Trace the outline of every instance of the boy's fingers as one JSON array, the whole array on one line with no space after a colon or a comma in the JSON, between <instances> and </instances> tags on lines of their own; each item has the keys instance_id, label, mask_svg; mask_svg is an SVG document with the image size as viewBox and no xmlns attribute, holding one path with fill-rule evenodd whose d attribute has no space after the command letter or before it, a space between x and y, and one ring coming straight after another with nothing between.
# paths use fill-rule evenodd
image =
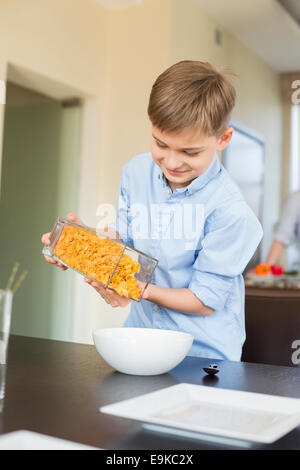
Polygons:
<instances>
[{"instance_id":1,"label":"boy's fingers","mask_svg":"<svg viewBox=\"0 0 300 470\"><path fill-rule=\"evenodd\" d=\"M59 263L53 259L45 255L44 256L45 260L49 263L55 265L56 265L62 269L64 271L68 269L67 267Z\"/></svg>"},{"instance_id":2,"label":"boy's fingers","mask_svg":"<svg viewBox=\"0 0 300 470\"><path fill-rule=\"evenodd\" d=\"M72 213L68 213L66 218L69 220L76 219L77 218L76 214Z\"/></svg>"},{"instance_id":3,"label":"boy's fingers","mask_svg":"<svg viewBox=\"0 0 300 470\"><path fill-rule=\"evenodd\" d=\"M142 299L143 299L147 300L149 296L149 294L147 290L147 289L143 291L142 295Z\"/></svg>"},{"instance_id":4,"label":"boy's fingers","mask_svg":"<svg viewBox=\"0 0 300 470\"><path fill-rule=\"evenodd\" d=\"M47 233L46 233L42 235L41 242L46 245L50 245L50 236L51 232Z\"/></svg>"},{"instance_id":5,"label":"boy's fingers","mask_svg":"<svg viewBox=\"0 0 300 470\"><path fill-rule=\"evenodd\" d=\"M57 264L57 262L51 258L45 255L44 256L44 257L48 263L55 264Z\"/></svg>"},{"instance_id":6,"label":"boy's fingers","mask_svg":"<svg viewBox=\"0 0 300 470\"><path fill-rule=\"evenodd\" d=\"M110 290L106 288L105 290L104 288L105 295L113 302L117 302L121 301L123 297L117 293Z\"/></svg>"},{"instance_id":7,"label":"boy's fingers","mask_svg":"<svg viewBox=\"0 0 300 470\"><path fill-rule=\"evenodd\" d=\"M45 260L49 263L52 264L56 265L59 267L64 271L68 269L69 268L48 256L44 255ZM41 238L41 242L45 245L50 245L50 238L51 232L50 232L43 234Z\"/></svg>"},{"instance_id":8,"label":"boy's fingers","mask_svg":"<svg viewBox=\"0 0 300 470\"><path fill-rule=\"evenodd\" d=\"M64 271L68 269L68 267L66 267L66 266L62 264L57 262L57 261L52 258L47 256L48 255L44 255L45 260L49 263L55 265L57 265L59 267Z\"/></svg>"},{"instance_id":9,"label":"boy's fingers","mask_svg":"<svg viewBox=\"0 0 300 470\"><path fill-rule=\"evenodd\" d=\"M102 286L95 282L90 280L91 279L85 278L84 277L84 281L90 285L94 288L103 296L104 292L105 294L105 290Z\"/></svg>"},{"instance_id":10,"label":"boy's fingers","mask_svg":"<svg viewBox=\"0 0 300 470\"><path fill-rule=\"evenodd\" d=\"M98 290L99 290L99 292L105 293L105 289L99 284L93 281L91 281L91 285Z\"/></svg>"},{"instance_id":11,"label":"boy's fingers","mask_svg":"<svg viewBox=\"0 0 300 470\"><path fill-rule=\"evenodd\" d=\"M99 284L84 277L84 281L91 285L102 297L105 301L108 304L112 307L119 307L126 306L130 301L131 300L126 297L124 297L110 290L105 288Z\"/></svg>"},{"instance_id":12,"label":"boy's fingers","mask_svg":"<svg viewBox=\"0 0 300 470\"><path fill-rule=\"evenodd\" d=\"M130 303L131 301L132 300L126 297L127 296L122 296L119 294L110 290L106 289L106 293L109 295L110 301L110 305L113 307L123 307Z\"/></svg>"},{"instance_id":13,"label":"boy's fingers","mask_svg":"<svg viewBox=\"0 0 300 470\"><path fill-rule=\"evenodd\" d=\"M102 286L94 282L91 282L91 284L97 291L107 303L113 307L115 307L119 306L119 303L117 298L113 295L115 294ZM119 297L117 293L116 295L118 297Z\"/></svg>"},{"instance_id":14,"label":"boy's fingers","mask_svg":"<svg viewBox=\"0 0 300 470\"><path fill-rule=\"evenodd\" d=\"M83 225L82 221L73 213L69 213L66 218L71 221L76 223L80 225Z\"/></svg>"},{"instance_id":15,"label":"boy's fingers","mask_svg":"<svg viewBox=\"0 0 300 470\"><path fill-rule=\"evenodd\" d=\"M92 287L94 287L97 292L101 295L106 302L110 304L111 300L111 297L107 293L105 288L98 284L94 282L91 282Z\"/></svg>"}]
</instances>

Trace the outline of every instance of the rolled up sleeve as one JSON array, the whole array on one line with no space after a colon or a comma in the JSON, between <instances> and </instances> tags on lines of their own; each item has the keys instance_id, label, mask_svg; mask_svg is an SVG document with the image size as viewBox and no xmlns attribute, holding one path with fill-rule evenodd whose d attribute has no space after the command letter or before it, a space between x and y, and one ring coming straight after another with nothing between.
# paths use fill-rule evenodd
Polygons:
<instances>
[{"instance_id":1,"label":"rolled up sleeve","mask_svg":"<svg viewBox=\"0 0 300 470\"><path fill-rule=\"evenodd\" d=\"M242 273L253 255L263 235L262 227L254 214L244 201L239 201L228 207L216 211L207 221L201 248L193 265L193 271L191 280L188 287L205 305L215 310L223 309L228 297L232 284L234 278Z\"/></svg>"},{"instance_id":2,"label":"rolled up sleeve","mask_svg":"<svg viewBox=\"0 0 300 470\"><path fill-rule=\"evenodd\" d=\"M194 293L197 298L207 306L215 310L220 310L224 307L233 279L207 272L201 272L196 270L193 275L192 280L189 285L189 289Z\"/></svg>"}]
</instances>

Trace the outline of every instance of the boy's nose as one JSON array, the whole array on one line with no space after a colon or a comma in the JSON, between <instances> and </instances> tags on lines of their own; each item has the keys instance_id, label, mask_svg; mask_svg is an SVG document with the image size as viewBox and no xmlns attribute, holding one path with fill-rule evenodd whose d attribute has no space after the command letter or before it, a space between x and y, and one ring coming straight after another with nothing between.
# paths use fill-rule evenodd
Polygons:
<instances>
[{"instance_id":1,"label":"boy's nose","mask_svg":"<svg viewBox=\"0 0 300 470\"><path fill-rule=\"evenodd\" d=\"M164 163L165 163L166 168L175 171L180 170L181 164L180 160L178 158L175 154L174 152L170 151L168 155L165 159Z\"/></svg>"}]
</instances>

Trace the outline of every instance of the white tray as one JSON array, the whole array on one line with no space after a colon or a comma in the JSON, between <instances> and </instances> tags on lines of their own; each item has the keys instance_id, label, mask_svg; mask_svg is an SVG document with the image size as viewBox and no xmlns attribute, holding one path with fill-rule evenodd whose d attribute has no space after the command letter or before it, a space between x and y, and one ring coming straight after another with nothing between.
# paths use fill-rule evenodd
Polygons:
<instances>
[{"instance_id":1,"label":"white tray","mask_svg":"<svg viewBox=\"0 0 300 470\"><path fill-rule=\"evenodd\" d=\"M154 429L166 432L167 428L185 436L192 432L195 437L199 434L199 439L204 438L200 434L219 436L236 440L264 443L272 443L296 427L300 424L300 399L280 397L276 396L187 384L180 384L128 400L102 407L100 412L139 421Z\"/></svg>"},{"instance_id":2,"label":"white tray","mask_svg":"<svg viewBox=\"0 0 300 470\"><path fill-rule=\"evenodd\" d=\"M0 450L99 450L99 449L81 444L53 437L38 433L25 430L20 430L0 435Z\"/></svg>"}]
</instances>

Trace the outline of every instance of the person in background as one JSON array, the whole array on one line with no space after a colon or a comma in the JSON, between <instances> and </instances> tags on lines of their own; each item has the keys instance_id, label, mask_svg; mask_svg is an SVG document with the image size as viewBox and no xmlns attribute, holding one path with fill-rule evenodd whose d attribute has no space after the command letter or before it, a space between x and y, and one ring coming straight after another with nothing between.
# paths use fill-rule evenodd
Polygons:
<instances>
[{"instance_id":1,"label":"person in background","mask_svg":"<svg viewBox=\"0 0 300 470\"><path fill-rule=\"evenodd\" d=\"M270 266L275 266L284 250L293 240L297 239L298 245L300 249L300 233L299 229L300 219L300 191L295 191L286 198L279 226L270 249L265 263Z\"/></svg>"}]
</instances>

